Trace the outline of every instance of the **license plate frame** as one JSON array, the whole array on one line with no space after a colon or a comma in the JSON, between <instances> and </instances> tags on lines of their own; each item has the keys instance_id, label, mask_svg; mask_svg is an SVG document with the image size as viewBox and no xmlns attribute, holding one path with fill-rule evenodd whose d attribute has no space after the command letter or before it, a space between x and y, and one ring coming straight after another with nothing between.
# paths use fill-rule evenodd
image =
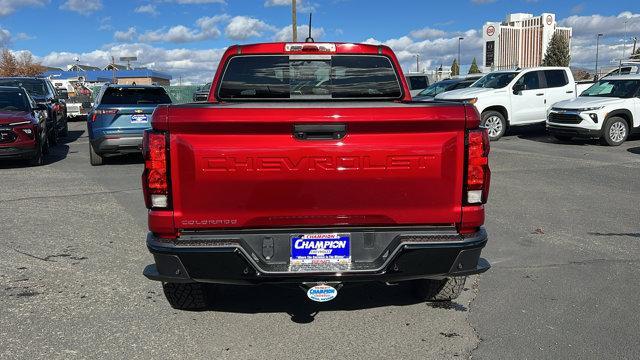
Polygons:
<instances>
[{"instance_id":1,"label":"license plate frame","mask_svg":"<svg viewBox=\"0 0 640 360\"><path fill-rule=\"evenodd\" d=\"M148 115L146 114L133 114L132 116L131 114L130 122L133 124L144 124L148 123Z\"/></svg>"},{"instance_id":2,"label":"license plate frame","mask_svg":"<svg viewBox=\"0 0 640 360\"><path fill-rule=\"evenodd\" d=\"M294 267L305 266L317 266L320 270L324 265L328 268L332 268L338 265L346 266L351 264L352 259L351 246L351 242L352 238L350 233L299 233L290 235L290 266Z\"/></svg>"}]
</instances>

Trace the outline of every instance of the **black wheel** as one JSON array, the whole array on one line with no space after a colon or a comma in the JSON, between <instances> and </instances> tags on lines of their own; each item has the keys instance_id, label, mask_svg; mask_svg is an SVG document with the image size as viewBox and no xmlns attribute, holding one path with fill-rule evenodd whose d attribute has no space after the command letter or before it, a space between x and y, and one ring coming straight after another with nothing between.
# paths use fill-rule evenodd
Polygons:
<instances>
[{"instance_id":1,"label":"black wheel","mask_svg":"<svg viewBox=\"0 0 640 360\"><path fill-rule=\"evenodd\" d=\"M163 283L162 285L165 296L167 300L174 309L185 310L201 310L206 308L208 303L207 288L207 284L197 283Z\"/></svg>"},{"instance_id":2,"label":"black wheel","mask_svg":"<svg viewBox=\"0 0 640 360\"><path fill-rule=\"evenodd\" d=\"M464 277L449 277L442 280L437 280L421 279L412 281L412 289L415 297L423 301L448 301L456 299L461 293L467 277L463 276Z\"/></svg>"},{"instance_id":3,"label":"black wheel","mask_svg":"<svg viewBox=\"0 0 640 360\"><path fill-rule=\"evenodd\" d=\"M36 153L33 158L29 159L28 161L28 165L31 166L39 166L43 165L44 161L43 148L44 144L42 142L38 142L38 147Z\"/></svg>"},{"instance_id":4,"label":"black wheel","mask_svg":"<svg viewBox=\"0 0 640 360\"><path fill-rule=\"evenodd\" d=\"M52 124L51 125L52 129L49 129L49 137L48 141L50 145L54 145L58 144L58 125L57 120L53 120Z\"/></svg>"},{"instance_id":5,"label":"black wheel","mask_svg":"<svg viewBox=\"0 0 640 360\"><path fill-rule=\"evenodd\" d=\"M614 116L606 120L603 126L603 143L610 146L618 146L622 144L628 138L629 132L629 127L626 121L622 118Z\"/></svg>"},{"instance_id":6,"label":"black wheel","mask_svg":"<svg viewBox=\"0 0 640 360\"><path fill-rule=\"evenodd\" d=\"M558 140L562 142L570 142L573 138L572 136L564 135L558 135L554 134L553 137Z\"/></svg>"},{"instance_id":7,"label":"black wheel","mask_svg":"<svg viewBox=\"0 0 640 360\"><path fill-rule=\"evenodd\" d=\"M67 137L68 135L68 117L65 116L64 121L64 126L60 132L59 135L63 137Z\"/></svg>"},{"instance_id":8,"label":"black wheel","mask_svg":"<svg viewBox=\"0 0 640 360\"><path fill-rule=\"evenodd\" d=\"M44 136L43 136L41 140L43 143L42 147L43 153L44 155L49 154L50 150L50 146L49 139L46 135ZM45 131L44 129L43 131Z\"/></svg>"},{"instance_id":9,"label":"black wheel","mask_svg":"<svg viewBox=\"0 0 640 360\"><path fill-rule=\"evenodd\" d=\"M90 164L93 166L98 166L103 165L104 161L103 157L95 152L95 151L92 145L90 144L89 143L90 155Z\"/></svg>"},{"instance_id":10,"label":"black wheel","mask_svg":"<svg viewBox=\"0 0 640 360\"><path fill-rule=\"evenodd\" d=\"M506 131L507 125L505 117L500 112L491 110L483 113L482 115L481 126L487 128L490 141L494 141L500 139L504 135Z\"/></svg>"}]
</instances>

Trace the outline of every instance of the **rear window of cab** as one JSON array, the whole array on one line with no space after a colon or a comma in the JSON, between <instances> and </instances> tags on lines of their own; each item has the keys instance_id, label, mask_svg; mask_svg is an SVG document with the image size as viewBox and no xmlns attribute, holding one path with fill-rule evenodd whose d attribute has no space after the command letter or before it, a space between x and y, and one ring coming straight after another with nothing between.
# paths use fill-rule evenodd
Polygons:
<instances>
[{"instance_id":1,"label":"rear window of cab","mask_svg":"<svg viewBox=\"0 0 640 360\"><path fill-rule=\"evenodd\" d=\"M390 60L386 56L363 55L292 55L288 56L270 55L253 55L232 57L228 62L218 89L218 97L222 100L240 100L244 99L265 100L320 100L343 99L398 99L403 95L397 75Z\"/></svg>"}]
</instances>

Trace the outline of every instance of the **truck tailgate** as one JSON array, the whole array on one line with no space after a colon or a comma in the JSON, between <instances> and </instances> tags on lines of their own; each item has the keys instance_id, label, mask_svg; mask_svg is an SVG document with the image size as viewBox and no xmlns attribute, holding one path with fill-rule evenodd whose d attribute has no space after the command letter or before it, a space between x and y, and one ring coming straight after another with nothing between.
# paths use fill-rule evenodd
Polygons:
<instances>
[{"instance_id":1,"label":"truck tailgate","mask_svg":"<svg viewBox=\"0 0 640 360\"><path fill-rule=\"evenodd\" d=\"M361 103L353 106L332 103L313 105L282 104L278 106L260 105L190 105L170 107L167 115L170 137L171 194L176 228L182 229L272 228L316 226L421 225L450 225L460 221L463 183L465 127L465 106L453 104L427 104ZM294 125L337 124L346 126L346 135L339 139L299 139L294 136Z\"/></svg>"}]
</instances>

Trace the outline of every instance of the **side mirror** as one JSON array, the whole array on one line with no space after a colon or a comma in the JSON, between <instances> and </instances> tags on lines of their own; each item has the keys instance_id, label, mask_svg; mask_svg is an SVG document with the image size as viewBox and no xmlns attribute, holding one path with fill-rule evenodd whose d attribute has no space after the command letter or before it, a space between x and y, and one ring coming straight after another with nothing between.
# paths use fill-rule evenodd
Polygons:
<instances>
[{"instance_id":1,"label":"side mirror","mask_svg":"<svg viewBox=\"0 0 640 360\"><path fill-rule=\"evenodd\" d=\"M516 95L522 92L522 91L527 89L526 85L524 84L515 84L512 89L513 89L513 94Z\"/></svg>"}]
</instances>

